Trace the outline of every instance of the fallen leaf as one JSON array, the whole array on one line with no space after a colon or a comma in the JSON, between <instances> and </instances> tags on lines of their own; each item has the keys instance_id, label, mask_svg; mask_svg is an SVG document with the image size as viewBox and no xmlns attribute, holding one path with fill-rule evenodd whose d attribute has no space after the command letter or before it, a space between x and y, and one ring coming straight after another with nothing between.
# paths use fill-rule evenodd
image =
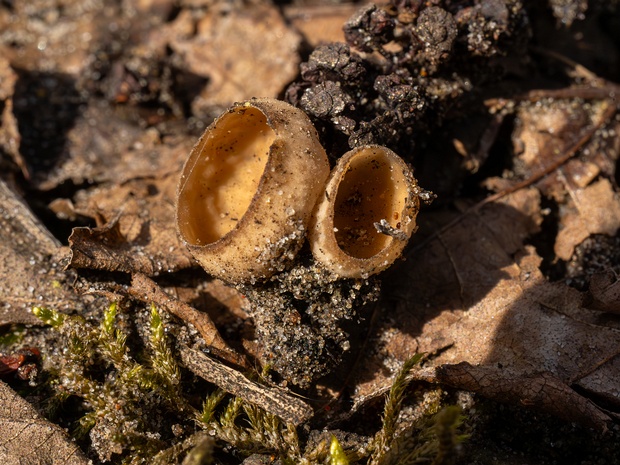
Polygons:
<instances>
[{"instance_id":1,"label":"fallen leaf","mask_svg":"<svg viewBox=\"0 0 620 465\"><path fill-rule=\"evenodd\" d=\"M583 135L606 119L609 106L603 101L585 106L578 100L565 100L559 99L545 105L539 105L538 102L525 104L519 108L512 136L514 150L516 154L514 172L526 180L557 163ZM537 182L537 186L543 195L561 203L565 201L568 194L566 189L584 187L600 173L612 177L619 154L616 138L599 135L589 139L581 151L579 157L571 160L559 169ZM608 124L608 128L602 134L613 133L620 126L612 120Z\"/></svg>"},{"instance_id":2,"label":"fallen leaf","mask_svg":"<svg viewBox=\"0 0 620 465\"><path fill-rule=\"evenodd\" d=\"M620 279L612 273L598 273L591 277L588 291L583 304L588 308L614 313L620 313Z\"/></svg>"},{"instance_id":3,"label":"fallen leaf","mask_svg":"<svg viewBox=\"0 0 620 465\"><path fill-rule=\"evenodd\" d=\"M620 398L620 386L617 381L620 370L620 357L616 356L579 380L579 387L594 398L610 403L607 405L617 405ZM616 410L616 419L618 419Z\"/></svg>"},{"instance_id":4,"label":"fallen leaf","mask_svg":"<svg viewBox=\"0 0 620 465\"><path fill-rule=\"evenodd\" d=\"M0 380L0 461L5 464L36 465L87 465L92 462L87 459L76 444L72 443L64 430L41 417L31 405Z\"/></svg>"},{"instance_id":5,"label":"fallen leaf","mask_svg":"<svg viewBox=\"0 0 620 465\"><path fill-rule=\"evenodd\" d=\"M418 338L422 352L433 350L435 337L461 342L437 357L437 362L456 363L463 360L476 364L495 364L525 370L546 370L566 382L573 382L593 367L597 367L620 351L620 330L595 324L587 316L593 314L580 306L581 296L579 292L561 283L548 283L538 269L540 258L528 247L526 254L519 258L516 263L505 268L508 279L502 279L480 301L469 307L458 323Z\"/></svg>"},{"instance_id":6,"label":"fallen leaf","mask_svg":"<svg viewBox=\"0 0 620 465\"><path fill-rule=\"evenodd\" d=\"M541 260L531 247L523 247L523 239L537 227L532 220L532 196L537 196L536 189L511 194L502 202L485 205L477 214L468 214L457 224L408 257L406 265L391 279L386 293L396 306L384 315L378 349L372 355L379 360L363 362L367 369L359 373L356 396L367 400L370 393L379 392L389 382L378 366L396 367L415 352L433 353L432 364L437 370L464 362L485 371L486 378L502 385L502 392L511 392L514 398L525 396L528 384L539 396L533 404L558 413L572 408L577 397L590 406L591 402L572 389L587 377L589 389L620 404L612 373L607 367L620 352L620 331L599 322L597 313L581 306L582 294L562 283L549 283L539 270ZM607 416L601 416L602 406L597 413L584 407L582 421L604 429ZM503 394L487 389L480 393L502 399ZM592 382L595 372L598 376L597 383Z\"/></svg>"},{"instance_id":7,"label":"fallen leaf","mask_svg":"<svg viewBox=\"0 0 620 465\"><path fill-rule=\"evenodd\" d=\"M19 196L4 182L0 179L0 274L3 278L0 282L0 326L11 323L19 323L38 324L42 323L29 310L34 306L48 306L61 311L73 311L83 307L74 292L65 284L69 276L61 270L54 257L60 256L60 244L34 215Z\"/></svg>"},{"instance_id":8,"label":"fallen leaf","mask_svg":"<svg viewBox=\"0 0 620 465\"><path fill-rule=\"evenodd\" d=\"M8 56L14 66L24 69L32 70L37 69L49 72L62 73L78 76L89 63L88 56L91 52L91 46L105 39L106 32L110 36L112 31L108 27L112 17L119 15L117 7L89 1L76 1L63 4L62 14L46 0L34 0L26 3L13 3L10 8L0 8L0 29L3 33L0 42L0 48L6 43L0 54Z\"/></svg>"},{"instance_id":9,"label":"fallen leaf","mask_svg":"<svg viewBox=\"0 0 620 465\"><path fill-rule=\"evenodd\" d=\"M460 389L471 391L499 401L534 408L554 415L569 421L579 422L604 431L607 424L611 424L611 418L600 410L594 403L583 397L560 380L547 372L534 373L517 371L509 369L499 369L494 366L475 366L465 362L453 365L446 364L432 369L424 369L414 374L414 378L445 384Z\"/></svg>"},{"instance_id":10,"label":"fallen leaf","mask_svg":"<svg viewBox=\"0 0 620 465\"><path fill-rule=\"evenodd\" d=\"M0 377L7 379L13 376L23 381L28 380L35 382L38 375L41 359L40 351L35 347L25 347L12 353L4 354L0 353Z\"/></svg>"},{"instance_id":11,"label":"fallen leaf","mask_svg":"<svg viewBox=\"0 0 620 465\"><path fill-rule=\"evenodd\" d=\"M11 67L8 60L0 54L0 109L3 109L0 113L0 147L2 151L11 157L15 163L19 167L26 178L28 177L28 173L26 165L19 151L19 147L21 139L19 133L17 121L13 111L13 96L15 84L17 80L17 75ZM0 157L4 156L0 154Z\"/></svg>"},{"instance_id":12,"label":"fallen leaf","mask_svg":"<svg viewBox=\"0 0 620 465\"><path fill-rule=\"evenodd\" d=\"M11 98L13 94L14 90L15 83L17 79L17 75L11 67L9 62L4 55L0 54L0 77L3 79L0 79L0 101L5 101Z\"/></svg>"},{"instance_id":13,"label":"fallen leaf","mask_svg":"<svg viewBox=\"0 0 620 465\"><path fill-rule=\"evenodd\" d=\"M243 9L235 8L229 9L224 2L209 9L204 17L198 22L196 35L190 38L178 37L170 43L171 48L182 58L185 67L192 73L209 78L209 82L199 97L193 103L194 113L200 115L216 115L235 101L240 101L253 97L276 97L298 73L299 57L297 51L301 37L287 25L275 6L268 4L254 4Z\"/></svg>"},{"instance_id":14,"label":"fallen leaf","mask_svg":"<svg viewBox=\"0 0 620 465\"><path fill-rule=\"evenodd\" d=\"M561 216L560 224L561 228L557 236L554 248L556 255L563 260L570 260L576 246L589 236L595 234L605 234L613 237L620 227L620 199L614 191L609 180L602 179L584 188L570 191L572 201L565 207L565 211Z\"/></svg>"},{"instance_id":15,"label":"fallen leaf","mask_svg":"<svg viewBox=\"0 0 620 465\"><path fill-rule=\"evenodd\" d=\"M154 128L145 129L139 125L135 109L114 108L104 101L93 100L82 111L66 134L65 144L56 164L45 172L45 176L34 179L36 187L42 190L52 189L65 182L70 181L77 185L88 183L104 183L119 184L135 178L159 177L172 173L178 173L196 139L187 135L184 127L169 128L178 135L164 135Z\"/></svg>"},{"instance_id":16,"label":"fallen leaf","mask_svg":"<svg viewBox=\"0 0 620 465\"><path fill-rule=\"evenodd\" d=\"M69 240L71 251L70 266L74 268L87 268L111 271L138 272L151 276L164 272L176 271L193 266L193 261L189 253L177 237L174 218L174 202L177 179L177 175L155 180L136 180L122 185L111 185L95 190L90 190L80 204L86 204L82 209L75 207L83 213L104 218L106 223L96 228L74 228Z\"/></svg>"},{"instance_id":17,"label":"fallen leaf","mask_svg":"<svg viewBox=\"0 0 620 465\"><path fill-rule=\"evenodd\" d=\"M518 163L517 171L526 178L552 164L557 156L575 141L581 129L591 121L591 116L586 108L578 103L564 100L560 100L548 105L526 104L519 108L514 131L512 136Z\"/></svg>"},{"instance_id":18,"label":"fallen leaf","mask_svg":"<svg viewBox=\"0 0 620 465\"><path fill-rule=\"evenodd\" d=\"M304 38L312 48L322 44L334 42L345 42L343 29L343 25L359 8L359 4L334 4L312 5L301 5L293 4L291 5L284 5L284 9L283 13L286 19L298 30L303 34Z\"/></svg>"}]
</instances>

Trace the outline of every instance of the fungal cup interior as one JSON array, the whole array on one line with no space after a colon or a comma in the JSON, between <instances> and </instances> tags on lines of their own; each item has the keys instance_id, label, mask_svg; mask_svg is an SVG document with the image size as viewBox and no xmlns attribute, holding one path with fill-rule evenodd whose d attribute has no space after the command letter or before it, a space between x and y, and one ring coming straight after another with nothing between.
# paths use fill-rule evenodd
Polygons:
<instances>
[{"instance_id":1,"label":"fungal cup interior","mask_svg":"<svg viewBox=\"0 0 620 465\"><path fill-rule=\"evenodd\" d=\"M406 179L400 169L394 169L392 162L383 152L375 149L367 149L352 158L341 177L334 206L334 227L337 244L345 253L355 258L364 259L374 256L388 246L393 239L389 236L377 232L374 223L384 219L394 228L399 229L402 213L405 209L407 196Z\"/></svg>"},{"instance_id":2,"label":"fungal cup interior","mask_svg":"<svg viewBox=\"0 0 620 465\"><path fill-rule=\"evenodd\" d=\"M181 235L188 244L195 245L207 245L220 239L233 230L248 209L253 198L257 191L269 157L270 148L277 136L268 124L265 115L256 108L242 107L219 118L211 129L193 150L183 172L184 181L181 186L178 198L178 224Z\"/></svg>"}]
</instances>

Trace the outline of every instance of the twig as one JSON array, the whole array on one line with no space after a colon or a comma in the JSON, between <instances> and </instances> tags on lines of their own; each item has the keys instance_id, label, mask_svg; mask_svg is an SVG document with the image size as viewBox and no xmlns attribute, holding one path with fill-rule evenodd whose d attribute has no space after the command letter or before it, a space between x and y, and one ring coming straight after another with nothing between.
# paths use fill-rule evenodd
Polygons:
<instances>
[{"instance_id":1,"label":"twig","mask_svg":"<svg viewBox=\"0 0 620 465\"><path fill-rule=\"evenodd\" d=\"M287 422L298 425L310 419L314 415L311 407L303 401L278 388L265 386L248 379L237 371L209 357L205 354L180 343L179 350L183 363L193 372L204 379L218 386L223 390L259 407L270 413L279 417Z\"/></svg>"},{"instance_id":2,"label":"twig","mask_svg":"<svg viewBox=\"0 0 620 465\"><path fill-rule=\"evenodd\" d=\"M530 47L531 50L536 53L547 56L563 63L572 68L579 75L584 79L590 82L591 85L596 86L602 86L606 84L606 81L584 66L564 55L559 53L556 51L539 47Z\"/></svg>"},{"instance_id":3,"label":"twig","mask_svg":"<svg viewBox=\"0 0 620 465\"><path fill-rule=\"evenodd\" d=\"M577 98L585 100L608 100L615 103L618 96L620 96L620 86L613 84L608 84L603 87L570 87L558 89L538 89L532 90L506 98L492 98L484 101L485 106L491 108L501 108L510 102L523 101L536 102L545 99L573 99Z\"/></svg>"},{"instance_id":4,"label":"twig","mask_svg":"<svg viewBox=\"0 0 620 465\"><path fill-rule=\"evenodd\" d=\"M579 98L586 100L600 99L609 100L615 103L617 98L620 94L620 85L606 80L600 77L582 65L567 57L555 51L537 47L532 47L532 51L552 58L569 66L586 81L591 85L584 87L569 87L561 89L538 89L529 91L515 96L509 99L498 98L485 100L485 105L489 107L500 107L504 104L510 101L529 101L534 102L548 98L558 99Z\"/></svg>"},{"instance_id":5,"label":"twig","mask_svg":"<svg viewBox=\"0 0 620 465\"><path fill-rule=\"evenodd\" d=\"M471 207L436 231L414 247L410 252L413 253L424 247L433 240L453 227L470 214L477 212L484 206L488 204L499 200L506 196L531 185L548 175L563 165L582 149L592 137L618 110L616 104L608 106L600 120L594 124L560 157L554 163L534 174L527 179L497 193L489 196Z\"/></svg>"},{"instance_id":6,"label":"twig","mask_svg":"<svg viewBox=\"0 0 620 465\"><path fill-rule=\"evenodd\" d=\"M249 366L244 356L238 353L228 346L228 345L219 333L214 323L208 315L195 309L189 305L173 297L164 292L159 285L142 273L134 273L132 276L132 283L128 290L129 294L146 303L154 303L164 308L171 313L186 322L191 324L196 328L203 338L206 344L213 350L215 355L230 363L245 368Z\"/></svg>"}]
</instances>

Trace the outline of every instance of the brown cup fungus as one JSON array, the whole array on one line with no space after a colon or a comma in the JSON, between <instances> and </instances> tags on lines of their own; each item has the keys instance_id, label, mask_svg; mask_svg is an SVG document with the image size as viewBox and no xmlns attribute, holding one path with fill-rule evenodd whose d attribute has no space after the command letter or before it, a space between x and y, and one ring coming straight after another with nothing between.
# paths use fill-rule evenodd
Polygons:
<instances>
[{"instance_id":1,"label":"brown cup fungus","mask_svg":"<svg viewBox=\"0 0 620 465\"><path fill-rule=\"evenodd\" d=\"M384 147L371 145L350 150L340 159L331 173L322 197L316 206L309 232L310 246L315 259L331 272L344 278L363 278L384 271L399 257L416 227L416 216L419 209L419 188L408 165L392 151Z\"/></svg>"},{"instance_id":2,"label":"brown cup fungus","mask_svg":"<svg viewBox=\"0 0 620 465\"><path fill-rule=\"evenodd\" d=\"M180 237L203 268L212 275L233 283L251 282L266 278L283 269L286 263L293 259L304 240L314 205L322 191L329 173L329 164L314 127L306 115L300 110L284 102L273 99L253 99L234 105L209 126L193 149L183 169L178 190L177 225Z\"/></svg>"}]
</instances>

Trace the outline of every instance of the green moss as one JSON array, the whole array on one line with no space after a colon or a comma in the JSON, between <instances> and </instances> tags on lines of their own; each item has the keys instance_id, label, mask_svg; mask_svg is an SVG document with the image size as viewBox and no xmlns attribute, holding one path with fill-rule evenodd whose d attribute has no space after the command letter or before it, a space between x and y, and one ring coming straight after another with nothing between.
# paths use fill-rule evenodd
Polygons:
<instances>
[{"instance_id":1,"label":"green moss","mask_svg":"<svg viewBox=\"0 0 620 465\"><path fill-rule=\"evenodd\" d=\"M432 465L448 465L456 462L459 445L468 437L459 433L459 429L463 422L463 416L460 408L455 406L449 406L444 408L434 417L431 429L433 434L436 438L438 445L438 450Z\"/></svg>"},{"instance_id":2,"label":"green moss","mask_svg":"<svg viewBox=\"0 0 620 465\"><path fill-rule=\"evenodd\" d=\"M410 383L409 372L422 359L422 354L417 354L406 361L394 381L385 402L382 427L370 443L367 451L370 455L368 463L372 465L432 463L436 465L448 465L457 456L458 448L464 437L458 434L458 429L462 422L462 418L458 407L450 406L441 408L440 393L436 394L430 402L418 402L425 414L411 420L401 420L400 416L407 389Z\"/></svg>"},{"instance_id":3,"label":"green moss","mask_svg":"<svg viewBox=\"0 0 620 465\"><path fill-rule=\"evenodd\" d=\"M192 384L183 379L162 316L155 306L151 306L148 318L136 318L143 326L141 344L128 344L129 337L135 337L121 321L125 317L117 304L112 302L103 312L100 323L88 321L79 316L62 315L52 310L37 308L35 314L58 331L65 347L58 364L58 377L53 384L58 402L72 398L81 399L82 415L73 424L73 435L77 440L87 441L100 460L131 464L148 463L180 463L181 459L209 462L222 444L234 447L240 455L265 454L276 457L285 465L307 465L318 464L347 465L357 463L380 464L399 463L423 463L448 464L456 455L457 446L463 438L458 435L460 412L453 408L439 410L440 396L430 403L417 402L424 405L422 416L412 423L403 420L401 413L407 396L410 370L422 358L418 354L406 362L394 381L384 406L381 429L370 439L337 431L326 431L299 438L297 427L258 407L217 389L206 395L201 412L193 408L185 398ZM196 425L205 432L195 432ZM439 411L434 420L429 419Z\"/></svg>"},{"instance_id":4,"label":"green moss","mask_svg":"<svg viewBox=\"0 0 620 465\"><path fill-rule=\"evenodd\" d=\"M73 426L73 434L78 439L90 438L91 446L96 450L100 460L105 461L117 457L124 463L142 463L166 446L161 434L172 421L184 422L178 415L188 408L180 392L180 372L168 343L162 321L156 309L152 307L146 359L141 363L131 354L127 342L128 334L118 327L118 306L113 302L103 313L101 323L97 325L77 316L67 316L48 309L37 309L34 314L58 330L67 347L61 357L56 391L66 396L76 396L82 399L82 407L86 412Z\"/></svg>"},{"instance_id":5,"label":"green moss","mask_svg":"<svg viewBox=\"0 0 620 465\"><path fill-rule=\"evenodd\" d=\"M25 332L25 327L22 325L9 325L0 331L0 347L7 347L19 344L23 340Z\"/></svg>"},{"instance_id":6,"label":"green moss","mask_svg":"<svg viewBox=\"0 0 620 465\"><path fill-rule=\"evenodd\" d=\"M34 315L46 324L51 326L57 328L63 324L65 316L53 310L42 307L33 307L32 312Z\"/></svg>"},{"instance_id":7,"label":"green moss","mask_svg":"<svg viewBox=\"0 0 620 465\"><path fill-rule=\"evenodd\" d=\"M389 449L393 440L396 427L397 418L401 408L406 388L409 384L407 377L412 368L421 360L423 354L416 354L408 360L404 364L394 381L386 400L383 417L382 428L376 435L371 445L372 453L370 459L370 463L380 463L381 458Z\"/></svg>"},{"instance_id":8,"label":"green moss","mask_svg":"<svg viewBox=\"0 0 620 465\"><path fill-rule=\"evenodd\" d=\"M332 436L329 453L329 461L330 465L349 465L349 461L343 449L338 440L335 436Z\"/></svg>"}]
</instances>

